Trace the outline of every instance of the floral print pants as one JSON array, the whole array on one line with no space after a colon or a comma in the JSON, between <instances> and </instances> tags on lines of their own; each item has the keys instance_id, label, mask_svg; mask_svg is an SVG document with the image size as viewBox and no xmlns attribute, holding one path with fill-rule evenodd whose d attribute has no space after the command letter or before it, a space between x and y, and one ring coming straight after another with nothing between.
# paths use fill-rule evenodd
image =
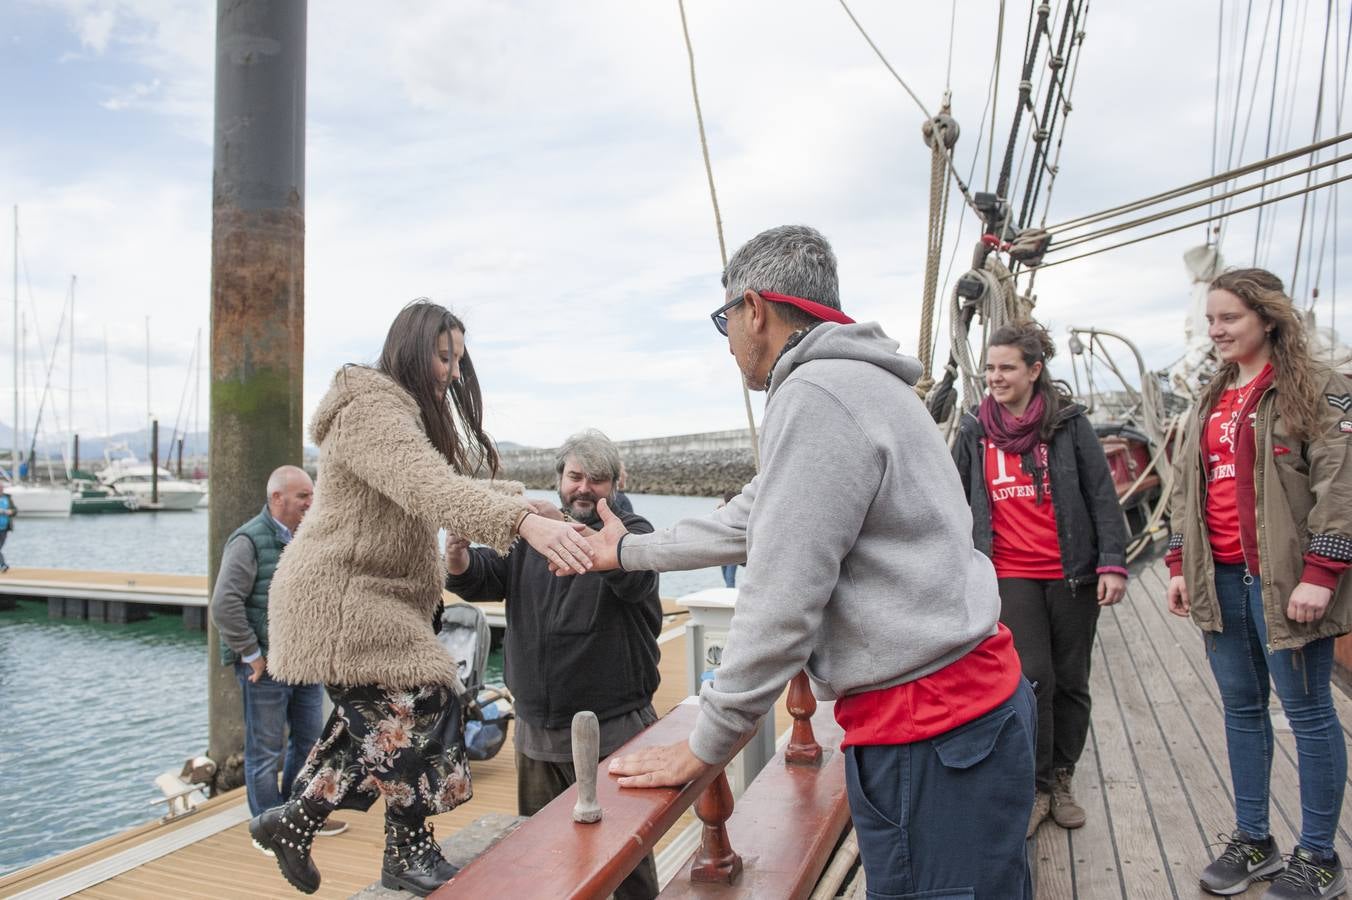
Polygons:
<instances>
[{"instance_id":1,"label":"floral print pants","mask_svg":"<svg viewBox=\"0 0 1352 900\"><path fill-rule=\"evenodd\" d=\"M463 745L462 711L454 692L447 686L429 686L406 691L375 685L345 687L331 685L326 687L335 707L321 735L296 780L291 799L304 798L332 809L343 808L365 811L380 797L385 798L388 814L407 819L419 819L449 811L473 796L470 772Z\"/></svg>"}]
</instances>

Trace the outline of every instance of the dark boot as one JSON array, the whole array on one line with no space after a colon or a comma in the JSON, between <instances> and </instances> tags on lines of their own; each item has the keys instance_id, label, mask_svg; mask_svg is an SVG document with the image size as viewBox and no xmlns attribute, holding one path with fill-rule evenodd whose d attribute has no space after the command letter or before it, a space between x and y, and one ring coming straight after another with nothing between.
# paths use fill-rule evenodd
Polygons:
<instances>
[{"instance_id":1,"label":"dark boot","mask_svg":"<svg viewBox=\"0 0 1352 900\"><path fill-rule=\"evenodd\" d=\"M445 860L431 828L422 821L400 821L386 816L386 841L381 874L381 884L384 888L406 890L420 897L426 896L456 875L459 869Z\"/></svg>"},{"instance_id":2,"label":"dark boot","mask_svg":"<svg viewBox=\"0 0 1352 900\"><path fill-rule=\"evenodd\" d=\"M312 842L328 814L329 810L306 799L299 799L270 809L250 820L249 829L254 845L275 858L281 872L288 882L299 891L309 894L317 891L320 886L321 876L311 858L310 850Z\"/></svg>"}]
</instances>

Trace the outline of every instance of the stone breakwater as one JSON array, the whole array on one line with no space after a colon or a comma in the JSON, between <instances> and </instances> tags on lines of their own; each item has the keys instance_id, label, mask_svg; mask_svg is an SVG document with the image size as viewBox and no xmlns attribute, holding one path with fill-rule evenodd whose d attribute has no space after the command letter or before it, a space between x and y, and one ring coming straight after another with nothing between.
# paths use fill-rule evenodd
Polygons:
<instances>
[{"instance_id":1,"label":"stone breakwater","mask_svg":"<svg viewBox=\"0 0 1352 900\"><path fill-rule=\"evenodd\" d=\"M696 496L721 497L726 490L737 491L755 475L755 469L749 436L744 429L673 437L617 442L627 473L626 492ZM514 449L502 453L502 477L523 482L528 488L549 490L557 487L555 451L551 449Z\"/></svg>"}]
</instances>

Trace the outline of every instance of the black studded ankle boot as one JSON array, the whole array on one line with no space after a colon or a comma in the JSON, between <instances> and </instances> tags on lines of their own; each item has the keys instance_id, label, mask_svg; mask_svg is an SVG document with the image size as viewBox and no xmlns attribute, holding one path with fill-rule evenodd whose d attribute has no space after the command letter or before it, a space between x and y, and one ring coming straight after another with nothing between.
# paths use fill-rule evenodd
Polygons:
<instances>
[{"instance_id":1,"label":"black studded ankle boot","mask_svg":"<svg viewBox=\"0 0 1352 900\"><path fill-rule=\"evenodd\" d=\"M321 876L311 857L310 850L313 840L329 813L328 808L303 798L270 809L251 819L249 829L254 845L275 858L281 872L291 885L302 892L309 894L316 892L320 886Z\"/></svg>"},{"instance_id":2,"label":"black studded ankle boot","mask_svg":"<svg viewBox=\"0 0 1352 900\"><path fill-rule=\"evenodd\" d=\"M405 890L421 897L426 896L456 875L459 869L444 859L431 827L421 820L407 821L386 816L386 841L380 882L384 888Z\"/></svg>"}]
</instances>

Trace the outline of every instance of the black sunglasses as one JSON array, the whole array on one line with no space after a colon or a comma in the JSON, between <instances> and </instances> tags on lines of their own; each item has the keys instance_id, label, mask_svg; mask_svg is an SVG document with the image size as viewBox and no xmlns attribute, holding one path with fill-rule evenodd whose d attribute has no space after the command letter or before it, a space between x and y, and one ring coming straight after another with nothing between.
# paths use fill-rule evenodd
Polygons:
<instances>
[{"instance_id":1,"label":"black sunglasses","mask_svg":"<svg viewBox=\"0 0 1352 900\"><path fill-rule=\"evenodd\" d=\"M711 314L711 318L716 328L721 335L727 336L728 332L728 321L726 312L744 301L745 297L745 292L735 299L727 303Z\"/></svg>"}]
</instances>

